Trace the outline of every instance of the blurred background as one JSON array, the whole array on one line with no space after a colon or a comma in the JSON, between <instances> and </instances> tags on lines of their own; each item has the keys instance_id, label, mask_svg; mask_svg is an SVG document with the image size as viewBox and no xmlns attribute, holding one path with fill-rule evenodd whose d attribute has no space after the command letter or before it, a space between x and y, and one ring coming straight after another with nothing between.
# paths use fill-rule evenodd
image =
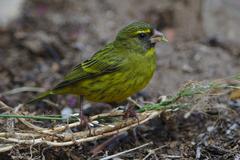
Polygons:
<instances>
[{"instance_id":1,"label":"blurred background","mask_svg":"<svg viewBox=\"0 0 240 160\"><path fill-rule=\"evenodd\" d=\"M122 27L135 20L142 20L150 23L166 34L170 42L166 44L157 45L158 63L158 69L152 81L144 91L148 95L156 97L158 96L170 94L174 92L185 83L191 80L200 80L220 78L232 75L239 72L240 64L240 0L180 0L176 1L172 0L150 0L146 1L142 0L123 0L119 1L107 0L93 0L89 1L79 0L54 0L50 1L36 0L27 1L25 0L0 0L0 93L6 92L15 88L27 86L41 87L45 89L51 88L55 84L61 80L64 75L68 71L74 66L89 57L105 44L113 40L117 33ZM11 104L16 104L21 103L33 96L31 92L25 94L9 96L3 96L0 98Z\"/></svg>"}]
</instances>

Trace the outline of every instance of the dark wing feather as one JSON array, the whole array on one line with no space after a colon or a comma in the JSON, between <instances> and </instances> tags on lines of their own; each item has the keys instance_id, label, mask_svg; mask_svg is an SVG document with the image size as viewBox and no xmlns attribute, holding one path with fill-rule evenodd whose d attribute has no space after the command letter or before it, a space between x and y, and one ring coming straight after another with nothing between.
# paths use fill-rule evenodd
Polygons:
<instances>
[{"instance_id":1,"label":"dark wing feather","mask_svg":"<svg viewBox=\"0 0 240 160\"><path fill-rule=\"evenodd\" d=\"M113 51L114 52L112 44L107 45L104 49L97 52L91 59L87 60L80 64L74 67L71 72L67 74L64 78L64 81L58 84L54 89L60 89L73 84L82 80L87 79L93 78L104 74L114 72L120 69L123 59L115 55L114 55Z\"/></svg>"}]
</instances>

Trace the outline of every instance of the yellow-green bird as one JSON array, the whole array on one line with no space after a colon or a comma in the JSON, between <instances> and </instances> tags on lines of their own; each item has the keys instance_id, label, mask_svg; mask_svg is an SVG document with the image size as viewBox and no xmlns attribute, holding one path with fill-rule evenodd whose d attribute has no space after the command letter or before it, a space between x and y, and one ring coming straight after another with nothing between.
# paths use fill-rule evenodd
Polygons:
<instances>
[{"instance_id":1,"label":"yellow-green bird","mask_svg":"<svg viewBox=\"0 0 240 160\"><path fill-rule=\"evenodd\" d=\"M128 25L119 31L114 41L108 44L102 49L95 53L91 58L76 66L65 76L63 81L56 85L54 88L43 93L27 103L32 103L38 101L51 95L62 94L72 94L84 97L88 100L98 102L114 103L123 101L146 86L152 77L156 68L156 61L155 44L162 41L164 42L168 41L162 33L154 29L151 25L141 21L137 21Z\"/></svg>"}]
</instances>

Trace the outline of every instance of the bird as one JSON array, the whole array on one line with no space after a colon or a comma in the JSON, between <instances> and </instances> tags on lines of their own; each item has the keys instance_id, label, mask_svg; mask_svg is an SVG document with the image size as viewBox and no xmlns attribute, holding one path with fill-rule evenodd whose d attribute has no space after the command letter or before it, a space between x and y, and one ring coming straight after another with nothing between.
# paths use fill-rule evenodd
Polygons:
<instances>
[{"instance_id":1,"label":"bird","mask_svg":"<svg viewBox=\"0 0 240 160\"><path fill-rule=\"evenodd\" d=\"M142 21L135 21L122 28L118 33L113 41L107 44L90 58L75 66L70 72L66 74L62 81L52 88L26 103L27 104L31 104L53 95L73 94L80 97L80 112L82 112L82 103L84 99L95 102L114 103L120 103L145 87L151 79L156 69L156 62L157 58L155 48L156 43L161 42L167 42L167 39L162 32L155 29L152 25Z\"/></svg>"}]
</instances>

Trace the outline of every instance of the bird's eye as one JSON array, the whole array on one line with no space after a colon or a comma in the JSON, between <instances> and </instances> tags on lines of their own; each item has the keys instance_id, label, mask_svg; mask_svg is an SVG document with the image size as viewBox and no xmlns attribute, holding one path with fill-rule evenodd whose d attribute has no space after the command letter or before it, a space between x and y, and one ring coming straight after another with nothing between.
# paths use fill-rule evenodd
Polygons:
<instances>
[{"instance_id":1,"label":"bird's eye","mask_svg":"<svg viewBox=\"0 0 240 160\"><path fill-rule=\"evenodd\" d=\"M141 39L143 39L147 36L146 35L145 33L141 33L137 36Z\"/></svg>"}]
</instances>

